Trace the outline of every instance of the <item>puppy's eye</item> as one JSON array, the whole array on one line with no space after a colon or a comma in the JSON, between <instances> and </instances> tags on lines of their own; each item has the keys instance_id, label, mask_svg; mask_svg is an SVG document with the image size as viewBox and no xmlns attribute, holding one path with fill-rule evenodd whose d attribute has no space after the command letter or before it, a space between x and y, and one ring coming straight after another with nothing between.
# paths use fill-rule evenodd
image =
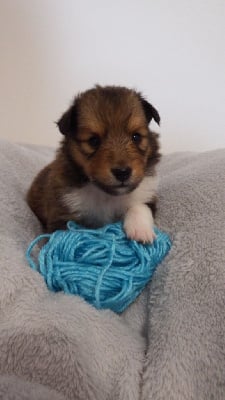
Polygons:
<instances>
[{"instance_id":1,"label":"puppy's eye","mask_svg":"<svg viewBox=\"0 0 225 400\"><path fill-rule=\"evenodd\" d=\"M94 149L96 149L100 146L101 142L101 140L99 136L95 134L96 135L91 136L88 140L89 145Z\"/></svg>"},{"instance_id":2,"label":"puppy's eye","mask_svg":"<svg viewBox=\"0 0 225 400\"><path fill-rule=\"evenodd\" d=\"M132 135L132 140L136 145L137 143L137 145L141 143L142 139L142 135L140 133L136 132Z\"/></svg>"}]
</instances>

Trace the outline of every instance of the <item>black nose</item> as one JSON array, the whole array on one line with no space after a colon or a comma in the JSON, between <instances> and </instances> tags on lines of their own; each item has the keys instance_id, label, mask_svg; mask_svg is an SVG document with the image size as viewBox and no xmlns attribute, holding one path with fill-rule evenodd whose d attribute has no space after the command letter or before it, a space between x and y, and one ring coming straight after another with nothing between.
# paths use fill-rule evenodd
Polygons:
<instances>
[{"instance_id":1,"label":"black nose","mask_svg":"<svg viewBox=\"0 0 225 400\"><path fill-rule=\"evenodd\" d=\"M111 170L113 174L116 178L118 181L123 182L127 181L131 175L132 169L130 167L126 167L124 168L115 168Z\"/></svg>"}]
</instances>

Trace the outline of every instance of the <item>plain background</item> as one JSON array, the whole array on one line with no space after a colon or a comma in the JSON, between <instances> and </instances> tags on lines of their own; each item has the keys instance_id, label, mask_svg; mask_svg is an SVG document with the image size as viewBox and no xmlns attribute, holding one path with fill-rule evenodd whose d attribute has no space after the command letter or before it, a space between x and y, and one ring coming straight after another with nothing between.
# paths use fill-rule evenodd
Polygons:
<instances>
[{"instance_id":1,"label":"plain background","mask_svg":"<svg viewBox=\"0 0 225 400\"><path fill-rule=\"evenodd\" d=\"M54 123L69 104L75 94L96 84L120 84L140 90L159 111L163 120L160 129L163 152L194 150L198 152L225 146L225 0L109 0L0 0L0 136L14 141L53 145L58 143L60 136Z\"/></svg>"}]
</instances>

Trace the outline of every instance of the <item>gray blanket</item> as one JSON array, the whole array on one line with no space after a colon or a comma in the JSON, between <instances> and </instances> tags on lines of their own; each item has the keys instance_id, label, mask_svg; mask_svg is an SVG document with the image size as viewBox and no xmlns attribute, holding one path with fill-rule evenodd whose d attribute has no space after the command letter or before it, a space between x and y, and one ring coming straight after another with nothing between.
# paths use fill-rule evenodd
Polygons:
<instances>
[{"instance_id":1,"label":"gray blanket","mask_svg":"<svg viewBox=\"0 0 225 400\"><path fill-rule=\"evenodd\" d=\"M0 399L59 400L218 400L225 400L225 149L199 154L190 153L167 155L160 165L159 210L156 222L159 228L169 233L173 241L172 250L157 270L152 281L136 301L121 316L109 311L98 311L78 297L49 292L41 276L27 266L24 254L28 244L40 231L40 225L26 204L24 197L29 184L38 170L53 157L52 149L12 144L2 141L0 156L0 359Z\"/></svg>"}]
</instances>

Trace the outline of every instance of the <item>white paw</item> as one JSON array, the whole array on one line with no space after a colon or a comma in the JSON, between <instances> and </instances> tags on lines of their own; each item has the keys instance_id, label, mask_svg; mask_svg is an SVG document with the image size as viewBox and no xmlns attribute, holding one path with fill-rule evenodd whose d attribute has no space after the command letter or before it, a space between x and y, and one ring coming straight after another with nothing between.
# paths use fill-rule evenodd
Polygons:
<instances>
[{"instance_id":1,"label":"white paw","mask_svg":"<svg viewBox=\"0 0 225 400\"><path fill-rule=\"evenodd\" d=\"M156 237L153 227L153 219L151 211L146 205L138 205L129 209L126 215L124 221L124 229L128 238L135 241L145 243L153 243Z\"/></svg>"},{"instance_id":2,"label":"white paw","mask_svg":"<svg viewBox=\"0 0 225 400\"><path fill-rule=\"evenodd\" d=\"M134 240L138 242L147 243L153 243L154 239L155 241L156 236L153 229L150 227L137 226L135 227L131 225L130 227L129 224L125 224L124 227L126 234L129 239Z\"/></svg>"}]
</instances>

